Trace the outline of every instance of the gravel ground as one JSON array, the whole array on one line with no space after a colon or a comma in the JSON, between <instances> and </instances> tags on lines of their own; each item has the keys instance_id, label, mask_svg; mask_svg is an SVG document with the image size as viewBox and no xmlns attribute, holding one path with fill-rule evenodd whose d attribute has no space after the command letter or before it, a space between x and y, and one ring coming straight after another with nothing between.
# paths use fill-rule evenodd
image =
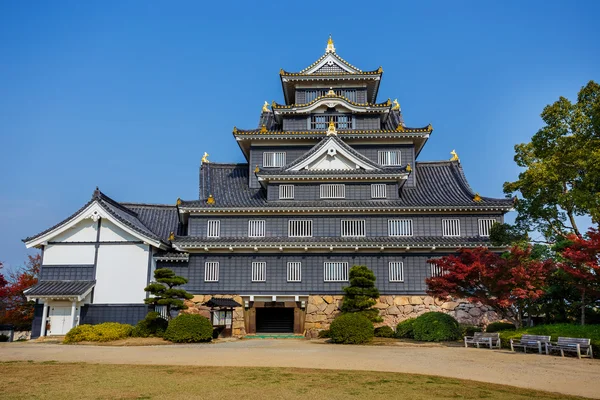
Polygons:
<instances>
[{"instance_id":1,"label":"gravel ground","mask_svg":"<svg viewBox=\"0 0 600 400\"><path fill-rule=\"evenodd\" d=\"M119 364L172 365L286 367L398 372L434 375L495 383L600 399L600 361L594 360L518 353L502 350L466 349L461 347L429 346L351 346L333 345L317 341L287 339L273 340L254 339L207 344L171 345L139 347L86 346L51 344L29 342L0 344L0 361L22 360Z\"/></svg>"}]
</instances>

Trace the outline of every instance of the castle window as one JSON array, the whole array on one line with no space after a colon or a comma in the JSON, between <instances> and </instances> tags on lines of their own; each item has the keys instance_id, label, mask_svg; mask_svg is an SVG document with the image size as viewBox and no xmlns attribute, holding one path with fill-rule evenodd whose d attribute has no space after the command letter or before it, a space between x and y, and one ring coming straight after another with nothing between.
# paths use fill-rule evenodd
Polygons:
<instances>
[{"instance_id":1,"label":"castle window","mask_svg":"<svg viewBox=\"0 0 600 400\"><path fill-rule=\"evenodd\" d=\"M266 280L266 262L252 262L252 282L265 282Z\"/></svg>"},{"instance_id":2,"label":"castle window","mask_svg":"<svg viewBox=\"0 0 600 400\"><path fill-rule=\"evenodd\" d=\"M411 219L395 219L393 220L388 220L388 236L413 236L413 225Z\"/></svg>"},{"instance_id":3,"label":"castle window","mask_svg":"<svg viewBox=\"0 0 600 400\"><path fill-rule=\"evenodd\" d=\"M205 274L204 281L207 282L218 282L219 280L219 262L206 262L205 265Z\"/></svg>"},{"instance_id":4,"label":"castle window","mask_svg":"<svg viewBox=\"0 0 600 400\"><path fill-rule=\"evenodd\" d=\"M380 198L387 198L386 193L387 185L385 184L371 184L371 197L375 199Z\"/></svg>"},{"instance_id":5,"label":"castle window","mask_svg":"<svg viewBox=\"0 0 600 400\"><path fill-rule=\"evenodd\" d=\"M294 185L280 185L279 188L279 199L294 199Z\"/></svg>"},{"instance_id":6,"label":"castle window","mask_svg":"<svg viewBox=\"0 0 600 400\"><path fill-rule=\"evenodd\" d=\"M442 267L435 263L431 263L430 261L429 266L430 264L431 277L437 277L441 276L446 273L443 269Z\"/></svg>"},{"instance_id":7,"label":"castle window","mask_svg":"<svg viewBox=\"0 0 600 400\"><path fill-rule=\"evenodd\" d=\"M290 282L300 282L301 280L301 262L288 262L287 265L287 281Z\"/></svg>"},{"instance_id":8,"label":"castle window","mask_svg":"<svg viewBox=\"0 0 600 400\"><path fill-rule=\"evenodd\" d=\"M479 235L483 237L489 237L491 228L497 221L494 219L479 219L478 222L479 231Z\"/></svg>"},{"instance_id":9,"label":"castle window","mask_svg":"<svg viewBox=\"0 0 600 400\"><path fill-rule=\"evenodd\" d=\"M348 262L324 262L324 282L344 282L348 281Z\"/></svg>"},{"instance_id":10,"label":"castle window","mask_svg":"<svg viewBox=\"0 0 600 400\"><path fill-rule=\"evenodd\" d=\"M311 129L320 130L325 130L329 127L330 120L333 120L336 129L352 129L352 115L343 115L337 114L333 115L329 114L322 114L318 115L311 115Z\"/></svg>"},{"instance_id":11,"label":"castle window","mask_svg":"<svg viewBox=\"0 0 600 400\"><path fill-rule=\"evenodd\" d=\"M286 152L263 152L263 167L284 167L286 160Z\"/></svg>"},{"instance_id":12,"label":"castle window","mask_svg":"<svg viewBox=\"0 0 600 400\"><path fill-rule=\"evenodd\" d=\"M320 187L320 198L324 199L328 199L345 198L345 184L321 184Z\"/></svg>"},{"instance_id":13,"label":"castle window","mask_svg":"<svg viewBox=\"0 0 600 400\"><path fill-rule=\"evenodd\" d=\"M404 282L403 262L389 262L389 281L392 282Z\"/></svg>"},{"instance_id":14,"label":"castle window","mask_svg":"<svg viewBox=\"0 0 600 400\"><path fill-rule=\"evenodd\" d=\"M220 234L220 221L218 220L209 220L207 223L207 237L219 238Z\"/></svg>"},{"instance_id":15,"label":"castle window","mask_svg":"<svg viewBox=\"0 0 600 400\"><path fill-rule=\"evenodd\" d=\"M457 237L460 236L460 220L458 219L443 219L442 222L442 230L443 236L453 237Z\"/></svg>"},{"instance_id":16,"label":"castle window","mask_svg":"<svg viewBox=\"0 0 600 400\"><path fill-rule=\"evenodd\" d=\"M265 235L265 221L263 220L250 220L248 226L248 237L264 237Z\"/></svg>"},{"instance_id":17,"label":"castle window","mask_svg":"<svg viewBox=\"0 0 600 400\"><path fill-rule=\"evenodd\" d=\"M288 237L312 237L312 220L290 220L288 227Z\"/></svg>"},{"instance_id":18,"label":"castle window","mask_svg":"<svg viewBox=\"0 0 600 400\"><path fill-rule=\"evenodd\" d=\"M364 237L366 233L365 224L365 220L341 220L341 237Z\"/></svg>"},{"instance_id":19,"label":"castle window","mask_svg":"<svg viewBox=\"0 0 600 400\"><path fill-rule=\"evenodd\" d=\"M329 89L311 89L305 91L305 103L311 102L320 96L325 96L329 91ZM345 97L349 100L353 102L357 102L357 89L333 89L336 95Z\"/></svg>"},{"instance_id":20,"label":"castle window","mask_svg":"<svg viewBox=\"0 0 600 400\"><path fill-rule=\"evenodd\" d=\"M378 151L378 163L383 166L401 166L401 152L398 150L391 150L389 151Z\"/></svg>"}]
</instances>

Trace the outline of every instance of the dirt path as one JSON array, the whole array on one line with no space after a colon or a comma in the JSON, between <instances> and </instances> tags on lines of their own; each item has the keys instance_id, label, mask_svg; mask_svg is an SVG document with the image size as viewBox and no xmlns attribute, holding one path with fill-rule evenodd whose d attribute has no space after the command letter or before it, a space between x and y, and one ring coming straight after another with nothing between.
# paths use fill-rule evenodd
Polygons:
<instances>
[{"instance_id":1,"label":"dirt path","mask_svg":"<svg viewBox=\"0 0 600 400\"><path fill-rule=\"evenodd\" d=\"M20 343L0 344L0 361L21 360L126 364L286 367L385 371L435 375L517 386L527 388L595 398L600 398L600 361L596 360L569 358L478 349L466 349L457 347L349 346L331 345L316 341L294 340L262 340L258 339L211 344L154 346L148 347L74 346L34 343Z\"/></svg>"}]
</instances>

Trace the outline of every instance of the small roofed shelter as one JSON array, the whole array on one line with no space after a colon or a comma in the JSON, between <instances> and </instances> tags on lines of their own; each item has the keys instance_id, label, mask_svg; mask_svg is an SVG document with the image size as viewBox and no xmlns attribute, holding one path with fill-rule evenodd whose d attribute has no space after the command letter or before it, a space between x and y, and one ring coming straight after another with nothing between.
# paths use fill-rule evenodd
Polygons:
<instances>
[{"instance_id":1,"label":"small roofed shelter","mask_svg":"<svg viewBox=\"0 0 600 400\"><path fill-rule=\"evenodd\" d=\"M218 332L219 336L224 337L232 337L233 313L233 309L237 307L241 307L241 304L240 304L231 298L212 298L203 305L210 307L211 319L213 326Z\"/></svg>"}]
</instances>

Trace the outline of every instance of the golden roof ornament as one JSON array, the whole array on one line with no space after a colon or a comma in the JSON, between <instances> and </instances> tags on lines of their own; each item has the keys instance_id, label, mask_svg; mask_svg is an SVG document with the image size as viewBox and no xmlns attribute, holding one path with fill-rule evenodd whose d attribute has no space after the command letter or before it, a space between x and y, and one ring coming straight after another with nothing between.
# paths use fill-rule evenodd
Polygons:
<instances>
[{"instance_id":1,"label":"golden roof ornament","mask_svg":"<svg viewBox=\"0 0 600 400\"><path fill-rule=\"evenodd\" d=\"M209 195L206 202L208 204L214 204L215 202L215 200L212 194L209 194Z\"/></svg>"},{"instance_id":2,"label":"golden roof ornament","mask_svg":"<svg viewBox=\"0 0 600 400\"><path fill-rule=\"evenodd\" d=\"M255 175L256 174L259 173L260 169L258 165L257 164L254 170Z\"/></svg>"},{"instance_id":3,"label":"golden roof ornament","mask_svg":"<svg viewBox=\"0 0 600 400\"><path fill-rule=\"evenodd\" d=\"M335 96L336 94L334 90L333 91L332 87L330 87L329 90L326 95L329 96Z\"/></svg>"},{"instance_id":4,"label":"golden roof ornament","mask_svg":"<svg viewBox=\"0 0 600 400\"><path fill-rule=\"evenodd\" d=\"M481 202L482 201L482 197L478 194L480 193L475 193L473 200L473 201L477 202Z\"/></svg>"},{"instance_id":5,"label":"golden roof ornament","mask_svg":"<svg viewBox=\"0 0 600 400\"><path fill-rule=\"evenodd\" d=\"M265 125L263 124L260 131L262 133L266 133L267 131L267 129Z\"/></svg>"},{"instance_id":6,"label":"golden roof ornament","mask_svg":"<svg viewBox=\"0 0 600 400\"><path fill-rule=\"evenodd\" d=\"M377 73L381 74L382 72L383 74L383 70L381 66L380 66L377 71Z\"/></svg>"},{"instance_id":7,"label":"golden roof ornament","mask_svg":"<svg viewBox=\"0 0 600 400\"><path fill-rule=\"evenodd\" d=\"M460 161L458 156L455 150L452 150L450 153L452 156L450 160L451 161L458 161L458 162Z\"/></svg>"},{"instance_id":8,"label":"golden roof ornament","mask_svg":"<svg viewBox=\"0 0 600 400\"><path fill-rule=\"evenodd\" d=\"M237 128L238 127L234 126L233 131L234 134L237 133Z\"/></svg>"},{"instance_id":9,"label":"golden roof ornament","mask_svg":"<svg viewBox=\"0 0 600 400\"><path fill-rule=\"evenodd\" d=\"M337 132L333 118L331 118L329 124L327 131L327 136L337 136Z\"/></svg>"},{"instance_id":10,"label":"golden roof ornament","mask_svg":"<svg viewBox=\"0 0 600 400\"><path fill-rule=\"evenodd\" d=\"M262 112L271 112L270 108L269 110L269 105L267 101L265 101L263 106L262 108Z\"/></svg>"},{"instance_id":11,"label":"golden roof ornament","mask_svg":"<svg viewBox=\"0 0 600 400\"><path fill-rule=\"evenodd\" d=\"M412 170L412 168L409 163L408 163L406 167L406 171L409 172L413 171Z\"/></svg>"},{"instance_id":12,"label":"golden roof ornament","mask_svg":"<svg viewBox=\"0 0 600 400\"><path fill-rule=\"evenodd\" d=\"M181 198L178 198L176 202L176 205L179 206L180 206L182 202Z\"/></svg>"},{"instance_id":13,"label":"golden roof ornament","mask_svg":"<svg viewBox=\"0 0 600 400\"><path fill-rule=\"evenodd\" d=\"M388 98L386 104L387 106L391 106L392 104L392 102L390 98Z\"/></svg>"},{"instance_id":14,"label":"golden roof ornament","mask_svg":"<svg viewBox=\"0 0 600 400\"><path fill-rule=\"evenodd\" d=\"M205 152L201 160L201 162L202 164L207 163L211 162L208 159L209 154L206 152Z\"/></svg>"},{"instance_id":15,"label":"golden roof ornament","mask_svg":"<svg viewBox=\"0 0 600 400\"><path fill-rule=\"evenodd\" d=\"M173 231L171 231L169 235L168 240L172 242L173 241L175 240L175 236Z\"/></svg>"},{"instance_id":16,"label":"golden roof ornament","mask_svg":"<svg viewBox=\"0 0 600 400\"><path fill-rule=\"evenodd\" d=\"M427 131L432 132L430 131L434 131L433 130L432 124L428 124L427 129Z\"/></svg>"},{"instance_id":17,"label":"golden roof ornament","mask_svg":"<svg viewBox=\"0 0 600 400\"><path fill-rule=\"evenodd\" d=\"M403 132L404 132L405 128L404 130L404 127L402 123L399 123L396 129L396 131Z\"/></svg>"},{"instance_id":18,"label":"golden roof ornament","mask_svg":"<svg viewBox=\"0 0 600 400\"><path fill-rule=\"evenodd\" d=\"M392 110L400 110L400 105L397 99L396 98L393 102L394 106L393 105Z\"/></svg>"},{"instance_id":19,"label":"golden roof ornament","mask_svg":"<svg viewBox=\"0 0 600 400\"><path fill-rule=\"evenodd\" d=\"M330 35L327 43L326 52L327 53L335 53L336 51L335 47L334 46L334 42L333 42L331 34Z\"/></svg>"}]
</instances>

